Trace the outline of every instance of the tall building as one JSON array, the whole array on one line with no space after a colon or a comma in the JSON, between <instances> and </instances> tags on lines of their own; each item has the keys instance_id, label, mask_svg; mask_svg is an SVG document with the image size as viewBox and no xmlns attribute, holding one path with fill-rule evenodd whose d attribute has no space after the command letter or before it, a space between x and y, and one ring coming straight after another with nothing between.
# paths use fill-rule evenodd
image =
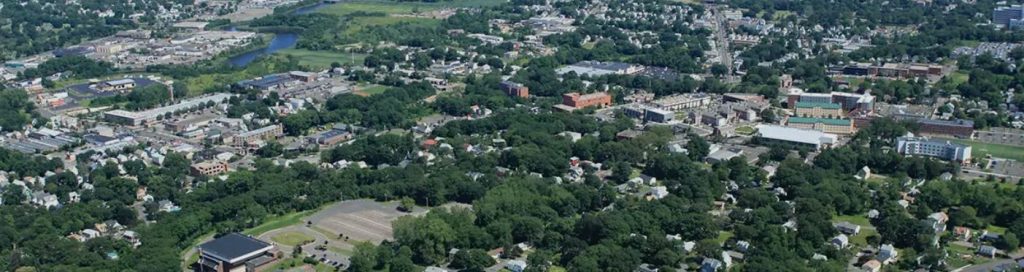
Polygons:
<instances>
[{"instance_id":1,"label":"tall building","mask_svg":"<svg viewBox=\"0 0 1024 272\"><path fill-rule=\"evenodd\" d=\"M1006 7L998 7L992 11L992 23L1008 28L1015 28L1024 25L1024 5L1013 5Z\"/></svg>"},{"instance_id":2,"label":"tall building","mask_svg":"<svg viewBox=\"0 0 1024 272\"><path fill-rule=\"evenodd\" d=\"M971 147L967 145L955 143L948 141L934 140L923 137L901 137L897 139L897 149L900 154L907 155L913 155L934 157L949 161L966 162L970 161L971 157Z\"/></svg>"}]
</instances>

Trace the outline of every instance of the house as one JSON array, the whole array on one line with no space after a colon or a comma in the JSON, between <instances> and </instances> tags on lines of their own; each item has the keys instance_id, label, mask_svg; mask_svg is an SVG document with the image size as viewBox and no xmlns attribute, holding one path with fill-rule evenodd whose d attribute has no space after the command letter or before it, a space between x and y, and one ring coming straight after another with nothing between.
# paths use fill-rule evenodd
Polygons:
<instances>
[{"instance_id":1,"label":"house","mask_svg":"<svg viewBox=\"0 0 1024 272\"><path fill-rule=\"evenodd\" d=\"M846 248L849 244L849 237L844 234L840 234L833 238L832 237L831 243L838 248L843 249L841 248Z\"/></svg>"},{"instance_id":2,"label":"house","mask_svg":"<svg viewBox=\"0 0 1024 272\"><path fill-rule=\"evenodd\" d=\"M97 238L101 236L101 234L99 231L92 229L85 229L81 231L80 232L80 236L84 242L85 241L92 239Z\"/></svg>"},{"instance_id":3,"label":"house","mask_svg":"<svg viewBox=\"0 0 1024 272\"><path fill-rule=\"evenodd\" d=\"M527 262L520 260L510 260L512 261L508 261L505 265L505 268L513 272L523 272L527 266Z\"/></svg>"},{"instance_id":4,"label":"house","mask_svg":"<svg viewBox=\"0 0 1024 272\"><path fill-rule=\"evenodd\" d=\"M870 219L877 219L880 214L880 212L876 209L872 209L867 212L867 217Z\"/></svg>"},{"instance_id":5,"label":"house","mask_svg":"<svg viewBox=\"0 0 1024 272\"><path fill-rule=\"evenodd\" d=\"M121 238L130 243L133 247L137 247L141 245L141 242L139 236L135 231L127 230L122 233Z\"/></svg>"},{"instance_id":6,"label":"house","mask_svg":"<svg viewBox=\"0 0 1024 272\"><path fill-rule=\"evenodd\" d=\"M656 266L646 263L644 263L639 265L635 271L636 272L658 272L659 270Z\"/></svg>"},{"instance_id":7,"label":"house","mask_svg":"<svg viewBox=\"0 0 1024 272\"><path fill-rule=\"evenodd\" d=\"M653 199L661 199L668 196L670 194L669 193L666 186L656 186L651 188L650 197Z\"/></svg>"},{"instance_id":8,"label":"house","mask_svg":"<svg viewBox=\"0 0 1024 272\"><path fill-rule=\"evenodd\" d=\"M837 230L845 234L851 235L855 235L859 234L861 227L861 226L844 221L842 222L836 223L834 226Z\"/></svg>"},{"instance_id":9,"label":"house","mask_svg":"<svg viewBox=\"0 0 1024 272\"><path fill-rule=\"evenodd\" d=\"M862 271L869 272L879 272L882 266L882 263L877 260L870 260L866 262L861 266Z\"/></svg>"},{"instance_id":10,"label":"house","mask_svg":"<svg viewBox=\"0 0 1024 272\"><path fill-rule=\"evenodd\" d=\"M958 227L954 227L953 233L955 238L962 241L967 241L971 239L972 235L972 230L969 228L961 226L956 226Z\"/></svg>"},{"instance_id":11,"label":"house","mask_svg":"<svg viewBox=\"0 0 1024 272\"><path fill-rule=\"evenodd\" d=\"M993 241L998 241L1001 239L1001 235L997 233L991 233L983 230L983 234L979 237L979 240L984 241L990 241L995 242Z\"/></svg>"},{"instance_id":12,"label":"house","mask_svg":"<svg viewBox=\"0 0 1024 272\"><path fill-rule=\"evenodd\" d=\"M995 247L987 245L980 246L976 253L979 255L984 256L991 258L995 257L997 253L997 249Z\"/></svg>"},{"instance_id":13,"label":"house","mask_svg":"<svg viewBox=\"0 0 1024 272\"><path fill-rule=\"evenodd\" d=\"M238 233L231 233L200 245L196 248L200 255L197 265L202 271L214 271L218 272L239 271L255 271L262 266L270 263L280 257L280 252L275 249L275 246L263 241Z\"/></svg>"},{"instance_id":14,"label":"house","mask_svg":"<svg viewBox=\"0 0 1024 272\"><path fill-rule=\"evenodd\" d=\"M936 212L929 215L926 221L932 229L936 232L942 232L946 230L946 225L949 219L948 215L943 212Z\"/></svg>"},{"instance_id":15,"label":"house","mask_svg":"<svg viewBox=\"0 0 1024 272\"><path fill-rule=\"evenodd\" d=\"M158 202L158 208L160 212L176 212L181 210L181 208L169 200L162 200Z\"/></svg>"},{"instance_id":16,"label":"house","mask_svg":"<svg viewBox=\"0 0 1024 272\"><path fill-rule=\"evenodd\" d=\"M32 193L30 202L35 205L40 206L47 209L59 206L58 200L56 196L42 191Z\"/></svg>"},{"instance_id":17,"label":"house","mask_svg":"<svg viewBox=\"0 0 1024 272\"><path fill-rule=\"evenodd\" d=\"M871 171L869 167L868 166L864 166L855 176L856 179L861 180L866 180L870 178L871 176Z\"/></svg>"},{"instance_id":18,"label":"house","mask_svg":"<svg viewBox=\"0 0 1024 272\"><path fill-rule=\"evenodd\" d=\"M883 244L880 248L878 253L876 259L882 263L886 264L895 261L898 256L898 252L892 244Z\"/></svg>"},{"instance_id":19,"label":"house","mask_svg":"<svg viewBox=\"0 0 1024 272\"><path fill-rule=\"evenodd\" d=\"M716 259L710 258L704 258L701 264L700 271L703 272L714 272L724 268L724 266L722 262Z\"/></svg>"},{"instance_id":20,"label":"house","mask_svg":"<svg viewBox=\"0 0 1024 272\"><path fill-rule=\"evenodd\" d=\"M746 252L748 251L750 247L750 243L747 241L738 241L736 244L736 250L742 252Z\"/></svg>"}]
</instances>

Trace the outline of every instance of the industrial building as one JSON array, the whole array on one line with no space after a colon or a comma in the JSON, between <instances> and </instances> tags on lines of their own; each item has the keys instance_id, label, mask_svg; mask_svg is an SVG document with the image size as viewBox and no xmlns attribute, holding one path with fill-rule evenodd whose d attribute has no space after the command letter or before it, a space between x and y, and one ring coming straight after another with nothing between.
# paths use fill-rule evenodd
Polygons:
<instances>
[{"instance_id":1,"label":"industrial building","mask_svg":"<svg viewBox=\"0 0 1024 272\"><path fill-rule=\"evenodd\" d=\"M218 104L226 102L232 95L224 93L218 93L216 94L188 99L172 105L161 107L139 112L134 112L122 110L112 110L104 113L104 119L108 122L121 124L131 126L137 126L146 125L156 121L159 116L163 116L169 113L173 114L177 112L185 111L201 107L201 106L211 102Z\"/></svg>"},{"instance_id":2,"label":"industrial building","mask_svg":"<svg viewBox=\"0 0 1024 272\"><path fill-rule=\"evenodd\" d=\"M611 105L612 101L611 96L606 93L602 92L581 95L581 94L577 92L567 93L562 96L562 105L561 109L568 110L582 109L588 107L606 107Z\"/></svg>"},{"instance_id":3,"label":"industrial building","mask_svg":"<svg viewBox=\"0 0 1024 272\"><path fill-rule=\"evenodd\" d=\"M971 158L971 154L972 150L971 146L952 142L947 140L934 140L923 137L901 137L897 139L897 149L900 154L911 156L926 156L938 158L949 161L964 162L969 162Z\"/></svg>"},{"instance_id":4,"label":"industrial building","mask_svg":"<svg viewBox=\"0 0 1024 272\"><path fill-rule=\"evenodd\" d=\"M1017 28L1024 25L1024 5L1012 5L1010 6L998 7L992 10L992 23L1005 28Z\"/></svg>"}]
</instances>

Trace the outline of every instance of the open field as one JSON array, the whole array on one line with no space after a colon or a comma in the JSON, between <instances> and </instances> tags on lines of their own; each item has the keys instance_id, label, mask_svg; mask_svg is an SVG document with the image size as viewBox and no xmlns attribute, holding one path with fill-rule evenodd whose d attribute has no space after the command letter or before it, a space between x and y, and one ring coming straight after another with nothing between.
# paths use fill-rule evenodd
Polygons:
<instances>
[{"instance_id":1,"label":"open field","mask_svg":"<svg viewBox=\"0 0 1024 272\"><path fill-rule=\"evenodd\" d=\"M300 65L307 66L315 70L322 70L330 68L333 62L350 65L360 65L363 61L364 55L360 54L352 54L323 51L314 51L299 49L285 49L274 53L277 55L291 56L298 59Z\"/></svg>"},{"instance_id":2,"label":"open field","mask_svg":"<svg viewBox=\"0 0 1024 272\"><path fill-rule=\"evenodd\" d=\"M440 20L428 18L412 17L377 16L373 16L369 17L358 17L354 18L347 23L343 33L351 35L357 33L367 27L372 26L380 26L393 25L401 23L409 23L424 26L432 26L440 24Z\"/></svg>"},{"instance_id":3,"label":"open field","mask_svg":"<svg viewBox=\"0 0 1024 272\"><path fill-rule=\"evenodd\" d=\"M301 258L295 259L284 259L275 264L264 271L311 271L322 272L335 271L335 268L325 264L320 264L312 265L303 263Z\"/></svg>"},{"instance_id":4,"label":"open field","mask_svg":"<svg viewBox=\"0 0 1024 272\"><path fill-rule=\"evenodd\" d=\"M271 230L302 223L302 218L316 211L295 212L269 219L262 224L253 228L243 231L243 233L248 235L257 236Z\"/></svg>"},{"instance_id":5,"label":"open field","mask_svg":"<svg viewBox=\"0 0 1024 272\"><path fill-rule=\"evenodd\" d=\"M720 231L718 237L714 240L720 244L723 244L735 235L733 232L725 231Z\"/></svg>"},{"instance_id":6,"label":"open field","mask_svg":"<svg viewBox=\"0 0 1024 272\"><path fill-rule=\"evenodd\" d=\"M743 135L753 135L756 130L756 129L749 126L740 126L742 127L737 127L735 130L735 132Z\"/></svg>"},{"instance_id":7,"label":"open field","mask_svg":"<svg viewBox=\"0 0 1024 272\"><path fill-rule=\"evenodd\" d=\"M983 158L987 155L1024 162L1024 147L1020 146L1016 146L995 144L983 143L978 141L961 139L948 139L951 141L972 146L972 156L976 158Z\"/></svg>"},{"instance_id":8,"label":"open field","mask_svg":"<svg viewBox=\"0 0 1024 272\"><path fill-rule=\"evenodd\" d=\"M277 243L290 246L295 246L301 244L305 242L314 240L314 238L310 236L303 233L297 232L282 232L284 233L277 234L271 237L271 240Z\"/></svg>"},{"instance_id":9,"label":"open field","mask_svg":"<svg viewBox=\"0 0 1024 272\"><path fill-rule=\"evenodd\" d=\"M841 222L846 221L864 227L871 226L870 220L867 218L866 214L862 214L858 215L849 215L837 216L833 218L832 222Z\"/></svg>"},{"instance_id":10,"label":"open field","mask_svg":"<svg viewBox=\"0 0 1024 272\"><path fill-rule=\"evenodd\" d=\"M366 96L370 96L383 93L390 89L390 87L379 85L364 85L356 88L356 91L353 93Z\"/></svg>"}]
</instances>

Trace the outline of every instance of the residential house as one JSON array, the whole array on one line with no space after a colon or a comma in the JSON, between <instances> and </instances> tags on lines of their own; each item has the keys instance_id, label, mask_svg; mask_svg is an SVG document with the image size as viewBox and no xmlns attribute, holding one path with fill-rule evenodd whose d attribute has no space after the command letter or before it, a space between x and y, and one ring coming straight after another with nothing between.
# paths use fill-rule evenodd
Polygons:
<instances>
[{"instance_id":1,"label":"residential house","mask_svg":"<svg viewBox=\"0 0 1024 272\"><path fill-rule=\"evenodd\" d=\"M943 212L936 212L929 215L926 221L929 226L936 232L942 232L946 230L946 225L949 219L948 215Z\"/></svg>"},{"instance_id":2,"label":"residential house","mask_svg":"<svg viewBox=\"0 0 1024 272\"><path fill-rule=\"evenodd\" d=\"M845 234L852 235L858 235L861 229L861 226L844 221L843 222L839 222L834 225L837 230Z\"/></svg>"},{"instance_id":3,"label":"residential house","mask_svg":"<svg viewBox=\"0 0 1024 272\"><path fill-rule=\"evenodd\" d=\"M844 234L840 234L833 238L832 237L831 243L838 248L843 249L841 248L846 248L849 244L849 237Z\"/></svg>"},{"instance_id":4,"label":"residential house","mask_svg":"<svg viewBox=\"0 0 1024 272\"><path fill-rule=\"evenodd\" d=\"M954 227L953 233L955 238L958 240L963 241L968 241L971 239L972 235L972 230L969 228L961 226L956 226L958 227Z\"/></svg>"},{"instance_id":5,"label":"residential house","mask_svg":"<svg viewBox=\"0 0 1024 272\"><path fill-rule=\"evenodd\" d=\"M896 260L898 256L898 252L895 247L891 244L883 244L880 248L878 253L876 257L877 260L884 264L890 263Z\"/></svg>"},{"instance_id":6,"label":"residential house","mask_svg":"<svg viewBox=\"0 0 1024 272\"><path fill-rule=\"evenodd\" d=\"M879 272L882 266L882 263L877 260L870 260L861 265L861 269L866 272Z\"/></svg>"},{"instance_id":7,"label":"residential house","mask_svg":"<svg viewBox=\"0 0 1024 272\"><path fill-rule=\"evenodd\" d=\"M505 268L513 272L522 272L526 269L527 265L528 264L524 261L520 260L510 260L505 264Z\"/></svg>"},{"instance_id":8,"label":"residential house","mask_svg":"<svg viewBox=\"0 0 1024 272\"><path fill-rule=\"evenodd\" d=\"M997 253L997 249L995 247L987 245L980 246L976 253L979 255L991 258L995 257Z\"/></svg>"}]
</instances>

